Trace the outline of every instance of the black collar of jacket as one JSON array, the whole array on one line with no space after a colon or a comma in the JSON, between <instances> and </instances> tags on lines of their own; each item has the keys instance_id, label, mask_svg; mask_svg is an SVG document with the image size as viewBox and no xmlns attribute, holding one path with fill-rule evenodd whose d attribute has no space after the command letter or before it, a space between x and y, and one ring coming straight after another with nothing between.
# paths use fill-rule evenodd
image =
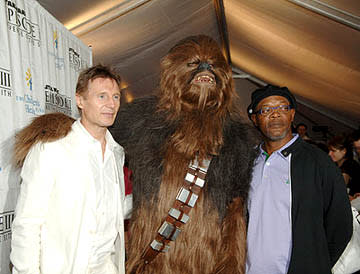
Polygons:
<instances>
[{"instance_id":1,"label":"black collar of jacket","mask_svg":"<svg viewBox=\"0 0 360 274\"><path fill-rule=\"evenodd\" d=\"M284 157L286 157L290 154L297 150L297 148L302 144L300 143L305 142L299 137L298 137L293 144L292 144L288 147L282 150L281 152Z\"/></svg>"}]
</instances>

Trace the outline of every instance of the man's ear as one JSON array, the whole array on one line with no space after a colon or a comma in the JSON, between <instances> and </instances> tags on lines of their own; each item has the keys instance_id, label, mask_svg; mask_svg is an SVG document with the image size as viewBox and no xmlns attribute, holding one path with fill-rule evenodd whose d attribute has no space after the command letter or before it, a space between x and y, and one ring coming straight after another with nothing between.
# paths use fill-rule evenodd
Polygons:
<instances>
[{"instance_id":1,"label":"man's ear","mask_svg":"<svg viewBox=\"0 0 360 274\"><path fill-rule=\"evenodd\" d=\"M75 97L77 105L78 108L81 109L83 108L83 100L84 100L83 96L79 95L80 94L75 94Z\"/></svg>"},{"instance_id":2,"label":"man's ear","mask_svg":"<svg viewBox=\"0 0 360 274\"><path fill-rule=\"evenodd\" d=\"M295 113L295 109L290 109L291 117L291 122L295 121L294 120Z\"/></svg>"},{"instance_id":3,"label":"man's ear","mask_svg":"<svg viewBox=\"0 0 360 274\"><path fill-rule=\"evenodd\" d=\"M258 126L256 116L256 114L251 114L250 118L251 118L252 121L256 127Z\"/></svg>"}]
</instances>

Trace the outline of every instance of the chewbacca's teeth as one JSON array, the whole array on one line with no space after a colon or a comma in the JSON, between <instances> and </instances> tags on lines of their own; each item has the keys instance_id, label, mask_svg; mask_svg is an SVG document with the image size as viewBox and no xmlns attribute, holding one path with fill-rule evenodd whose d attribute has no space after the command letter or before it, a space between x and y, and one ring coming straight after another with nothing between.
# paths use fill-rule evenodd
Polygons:
<instances>
[{"instance_id":1,"label":"chewbacca's teeth","mask_svg":"<svg viewBox=\"0 0 360 274\"><path fill-rule=\"evenodd\" d=\"M198 76L196 80L200 82L206 82L213 83L214 81L215 80L211 77L207 75L201 75L203 76Z\"/></svg>"}]
</instances>

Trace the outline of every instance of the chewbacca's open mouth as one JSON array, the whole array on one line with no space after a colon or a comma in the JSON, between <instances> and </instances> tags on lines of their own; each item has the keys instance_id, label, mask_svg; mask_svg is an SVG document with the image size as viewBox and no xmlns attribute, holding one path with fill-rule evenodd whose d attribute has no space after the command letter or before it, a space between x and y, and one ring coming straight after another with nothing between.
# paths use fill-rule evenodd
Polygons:
<instances>
[{"instance_id":1,"label":"chewbacca's open mouth","mask_svg":"<svg viewBox=\"0 0 360 274\"><path fill-rule=\"evenodd\" d=\"M196 74L193 80L193 83L198 84L205 84L214 85L216 83L215 78L213 74L209 72L202 72L197 74Z\"/></svg>"}]
</instances>

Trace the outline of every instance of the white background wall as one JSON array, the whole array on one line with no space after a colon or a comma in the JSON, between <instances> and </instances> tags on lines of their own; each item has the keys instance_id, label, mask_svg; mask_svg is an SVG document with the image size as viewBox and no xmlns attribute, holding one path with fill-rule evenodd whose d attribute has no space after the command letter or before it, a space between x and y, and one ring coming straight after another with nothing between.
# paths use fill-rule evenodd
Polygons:
<instances>
[{"instance_id":1,"label":"white background wall","mask_svg":"<svg viewBox=\"0 0 360 274\"><path fill-rule=\"evenodd\" d=\"M9 274L9 257L11 238L11 224L14 217L14 212L20 184L19 171L14 169L11 164L12 145L16 131L29 123L33 117L46 113L60 111L76 118L77 110L74 95L76 83L79 71L92 64L92 57L91 50L73 35L34 0L0 0L0 274Z\"/></svg>"}]
</instances>

